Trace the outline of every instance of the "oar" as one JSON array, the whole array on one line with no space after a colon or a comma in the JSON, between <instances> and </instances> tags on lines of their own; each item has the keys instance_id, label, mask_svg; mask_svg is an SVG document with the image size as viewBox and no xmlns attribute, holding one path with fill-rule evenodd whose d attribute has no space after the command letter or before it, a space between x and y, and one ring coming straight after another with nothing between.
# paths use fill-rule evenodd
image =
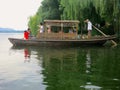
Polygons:
<instances>
[{"instance_id":1,"label":"oar","mask_svg":"<svg viewBox=\"0 0 120 90\"><path fill-rule=\"evenodd\" d=\"M99 29L93 25L92 26L103 35L106 37L108 36ZM110 41L115 45L113 46L117 46L117 43L113 40Z\"/></svg>"}]
</instances>

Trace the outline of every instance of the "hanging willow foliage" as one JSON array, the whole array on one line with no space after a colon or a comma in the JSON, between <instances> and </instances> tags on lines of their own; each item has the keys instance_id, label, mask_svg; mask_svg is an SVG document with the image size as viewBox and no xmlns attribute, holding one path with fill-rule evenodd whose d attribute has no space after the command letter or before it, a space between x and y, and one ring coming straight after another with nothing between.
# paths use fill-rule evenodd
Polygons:
<instances>
[{"instance_id":1,"label":"hanging willow foliage","mask_svg":"<svg viewBox=\"0 0 120 90\"><path fill-rule=\"evenodd\" d=\"M120 10L120 0L43 0L42 4L39 8L35 16L31 17L29 22L29 26L33 28L34 31L36 29L36 25L31 25L33 24L38 23L38 19L40 23L42 21L45 19L59 19L74 20L78 20L82 23L86 18L88 18L94 23L92 24L107 22L111 25L114 23L115 24L111 27L114 27L111 29L115 29L116 26L118 27L119 26L120 18L119 20ZM117 28L116 27L117 31L119 28Z\"/></svg>"}]
</instances>

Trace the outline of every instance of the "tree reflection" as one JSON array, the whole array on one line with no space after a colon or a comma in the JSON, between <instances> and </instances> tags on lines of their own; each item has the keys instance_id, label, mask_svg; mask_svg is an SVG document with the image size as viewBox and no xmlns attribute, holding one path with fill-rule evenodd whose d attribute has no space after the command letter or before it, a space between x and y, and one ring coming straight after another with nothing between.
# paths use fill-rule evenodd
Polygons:
<instances>
[{"instance_id":1,"label":"tree reflection","mask_svg":"<svg viewBox=\"0 0 120 90\"><path fill-rule=\"evenodd\" d=\"M82 47L72 48L60 48L36 47L28 47L29 50L33 52L34 50L34 53L29 54L31 55L35 54L35 57L38 61L39 66L43 68L41 72L40 71L40 76L41 74L44 76L43 80L43 84L47 86L46 90L89 90L105 90L109 89L114 90L118 90L120 89L119 84L120 86L120 69L117 67L120 67L120 60L119 52L120 48L115 48L113 49L101 47L88 47L80 48Z\"/></svg>"}]
</instances>

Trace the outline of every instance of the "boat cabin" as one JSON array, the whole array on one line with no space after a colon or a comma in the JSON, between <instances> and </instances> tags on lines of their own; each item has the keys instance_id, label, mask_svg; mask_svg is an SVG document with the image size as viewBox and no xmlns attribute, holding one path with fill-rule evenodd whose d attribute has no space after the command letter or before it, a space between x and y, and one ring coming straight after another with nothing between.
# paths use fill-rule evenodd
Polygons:
<instances>
[{"instance_id":1,"label":"boat cabin","mask_svg":"<svg viewBox=\"0 0 120 90\"><path fill-rule=\"evenodd\" d=\"M70 40L72 40L77 39L78 35L78 31L79 21L77 20L44 20L44 26L43 24L44 28L44 30L41 34L40 31L40 29L37 35L37 38L40 39L50 39L55 40L53 39L58 40L67 40L65 39Z\"/></svg>"},{"instance_id":2,"label":"boat cabin","mask_svg":"<svg viewBox=\"0 0 120 90\"><path fill-rule=\"evenodd\" d=\"M117 38L112 36L104 37L106 36L98 37L93 37L89 39L87 38L81 38L79 34L78 36L78 31L79 21L75 20L44 20L44 25L40 24L42 25L42 29L38 31L37 38L29 39L28 40L15 38L8 38L11 43L16 46L17 45L27 45L36 46L34 45L41 46L68 46L66 47L71 46L89 45L103 45L106 41L111 40L113 42L112 38L113 39Z\"/></svg>"}]
</instances>

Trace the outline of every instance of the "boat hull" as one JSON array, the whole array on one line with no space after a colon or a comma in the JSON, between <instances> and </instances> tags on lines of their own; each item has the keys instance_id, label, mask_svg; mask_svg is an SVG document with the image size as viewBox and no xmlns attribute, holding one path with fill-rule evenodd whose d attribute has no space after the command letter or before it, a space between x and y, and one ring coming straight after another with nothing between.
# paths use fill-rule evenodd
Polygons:
<instances>
[{"instance_id":1,"label":"boat hull","mask_svg":"<svg viewBox=\"0 0 120 90\"><path fill-rule=\"evenodd\" d=\"M100 38L94 39L96 38L92 39L83 39L79 40L81 39L75 40L49 40L43 39L45 40L35 39L31 39L27 40L14 38L8 38L11 43L15 46L19 45L20 47L20 45L24 46L28 45L26 46L75 46L86 45L84 46L89 45L103 45L106 41L115 39L115 37L104 37L106 38L102 38L98 39Z\"/></svg>"}]
</instances>

